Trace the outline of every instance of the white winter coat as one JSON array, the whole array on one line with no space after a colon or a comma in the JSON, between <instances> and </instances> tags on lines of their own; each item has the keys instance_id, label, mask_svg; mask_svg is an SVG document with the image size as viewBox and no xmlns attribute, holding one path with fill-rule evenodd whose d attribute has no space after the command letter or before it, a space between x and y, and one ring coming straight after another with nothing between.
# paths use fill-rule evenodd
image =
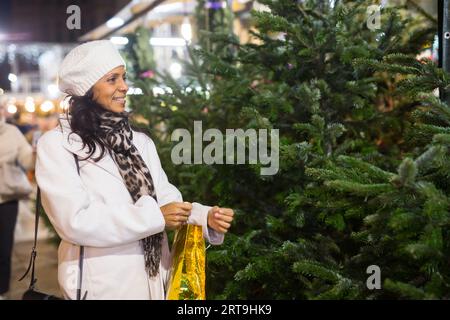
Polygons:
<instances>
[{"instance_id":1,"label":"white winter coat","mask_svg":"<svg viewBox=\"0 0 450 320\"><path fill-rule=\"evenodd\" d=\"M53 226L62 240L58 252L58 280L64 297L74 299L76 295L78 269L79 245L84 245L83 294L87 289L87 299L164 299L171 259L166 234L163 241L162 256L159 275L149 278L145 270L143 251L139 240L165 230L165 223L160 207L174 201L183 201L182 196L175 186L170 184L162 167L153 141L143 133L133 132L133 142L151 172L157 197L158 203L150 196L143 196L134 203L112 158L108 154L97 163L92 160L80 161L80 175L78 175L72 152L81 157L86 157L86 149L82 150L81 138L75 134L69 136L70 128L66 120L61 119L61 125L41 137L37 146L36 179L41 190L42 204ZM188 223L202 225L205 238L212 244L221 244L224 236L207 227L207 213L210 207L193 202L193 208Z\"/></svg>"}]
</instances>

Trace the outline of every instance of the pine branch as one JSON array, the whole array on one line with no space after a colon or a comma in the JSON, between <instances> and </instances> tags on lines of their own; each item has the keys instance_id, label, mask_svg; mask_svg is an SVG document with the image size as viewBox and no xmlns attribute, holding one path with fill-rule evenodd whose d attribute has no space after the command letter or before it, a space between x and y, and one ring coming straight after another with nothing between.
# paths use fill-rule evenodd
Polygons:
<instances>
[{"instance_id":1,"label":"pine branch","mask_svg":"<svg viewBox=\"0 0 450 320\"><path fill-rule=\"evenodd\" d=\"M384 289L390 291L399 295L402 297L411 299L416 300L422 300L426 298L426 296L423 290L416 287L410 284L398 281L394 281L390 279L386 279L383 285Z\"/></svg>"},{"instance_id":2,"label":"pine branch","mask_svg":"<svg viewBox=\"0 0 450 320\"><path fill-rule=\"evenodd\" d=\"M391 190L391 185L386 183L370 184L370 185L340 180L334 180L330 181L326 181L324 184L328 187L340 192L348 193L364 197L377 195L381 193L387 192Z\"/></svg>"},{"instance_id":3,"label":"pine branch","mask_svg":"<svg viewBox=\"0 0 450 320\"><path fill-rule=\"evenodd\" d=\"M367 172L369 176L374 178L374 180L387 181L394 177L393 173L383 170L363 160L352 157L342 155L337 158L337 162L351 167L359 169L363 172Z\"/></svg>"},{"instance_id":4,"label":"pine branch","mask_svg":"<svg viewBox=\"0 0 450 320\"><path fill-rule=\"evenodd\" d=\"M330 281L331 283L335 283L341 279L341 277L339 273L323 266L319 263L315 261L304 260L300 261L294 263L292 267L293 271L304 275L312 277L316 277L320 279Z\"/></svg>"}]
</instances>

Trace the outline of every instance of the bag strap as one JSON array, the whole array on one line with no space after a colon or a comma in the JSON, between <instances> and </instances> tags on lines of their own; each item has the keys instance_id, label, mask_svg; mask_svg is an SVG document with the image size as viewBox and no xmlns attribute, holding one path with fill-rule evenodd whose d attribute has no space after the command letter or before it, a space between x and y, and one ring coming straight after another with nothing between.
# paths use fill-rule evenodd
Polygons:
<instances>
[{"instance_id":1,"label":"bag strap","mask_svg":"<svg viewBox=\"0 0 450 320\"><path fill-rule=\"evenodd\" d=\"M37 281L35 277L35 262L37 254L37 238L40 214L41 194L39 186L38 185L37 191L35 211L35 222L34 239L34 243L32 249L30 261L27 269L24 274L19 280L20 281L24 279L31 269L31 278L30 282L29 289L33 289ZM84 250L84 246L80 246L79 263L80 277L79 275L78 282L76 299L81 301L81 294L83 271ZM77 169L78 175L80 175L80 171L78 159L77 155L73 154L75 161ZM82 299L85 300L87 293L86 291Z\"/></svg>"},{"instance_id":2,"label":"bag strap","mask_svg":"<svg viewBox=\"0 0 450 320\"><path fill-rule=\"evenodd\" d=\"M37 253L36 249L37 243L37 236L39 220L39 206L38 202L40 199L40 190L38 186L37 192L35 214L35 224L34 239L34 243L32 248L31 255L28 267L24 274L23 275L18 281L22 281L27 275L31 268L31 279L29 287L29 289L34 289L34 286L37 280L35 277L35 261Z\"/></svg>"},{"instance_id":3,"label":"bag strap","mask_svg":"<svg viewBox=\"0 0 450 320\"><path fill-rule=\"evenodd\" d=\"M85 291L83 298L81 298L82 282L83 276L83 272L84 252L84 246L80 245L79 256L79 271L78 284L77 289L76 300L84 300L86 299L87 291ZM73 154L75 161L77 169L78 175L80 175L80 169L79 165L78 156L75 154Z\"/></svg>"}]
</instances>

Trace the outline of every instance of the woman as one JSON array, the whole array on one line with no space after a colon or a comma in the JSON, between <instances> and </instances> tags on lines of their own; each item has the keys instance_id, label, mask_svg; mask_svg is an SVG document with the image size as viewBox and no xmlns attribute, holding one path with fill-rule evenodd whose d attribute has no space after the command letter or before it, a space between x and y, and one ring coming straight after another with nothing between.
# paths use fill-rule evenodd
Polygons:
<instances>
[{"instance_id":1,"label":"woman","mask_svg":"<svg viewBox=\"0 0 450 320\"><path fill-rule=\"evenodd\" d=\"M11 273L11 257L14 237L14 233L18 212L18 199L15 195L9 194L2 195L0 191L0 300L5 299L6 295L9 290L10 277ZM5 122L4 108L0 104L0 166L13 165L17 162L25 169L31 169L34 165L34 157L32 148L18 128ZM0 177L0 184L5 183L4 178Z\"/></svg>"},{"instance_id":2,"label":"woman","mask_svg":"<svg viewBox=\"0 0 450 320\"><path fill-rule=\"evenodd\" d=\"M60 90L71 96L68 117L61 119L59 127L43 135L38 142L37 150L36 179L41 189L43 206L56 231L62 240L58 252L58 281L65 297L73 300L76 294L79 246L85 246L84 255L82 293L87 293L86 299L164 299L170 263L170 255L165 229L176 228L185 223L201 225L206 239L212 244L221 244L233 218L233 209L209 207L196 203L183 202L180 192L169 182L160 162L154 143L147 135L129 129L128 114L124 110L127 90L125 64L117 50L108 40L87 42L73 49L62 62L58 78ZM78 157L79 173L74 157L74 153Z\"/></svg>"}]
</instances>

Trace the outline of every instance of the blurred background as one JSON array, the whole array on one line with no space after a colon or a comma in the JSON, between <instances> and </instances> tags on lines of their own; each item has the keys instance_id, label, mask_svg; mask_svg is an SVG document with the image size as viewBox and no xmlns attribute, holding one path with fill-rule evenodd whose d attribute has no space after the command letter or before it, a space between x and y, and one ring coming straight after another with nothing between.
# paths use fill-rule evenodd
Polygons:
<instances>
[{"instance_id":1,"label":"blurred background","mask_svg":"<svg viewBox=\"0 0 450 320\"><path fill-rule=\"evenodd\" d=\"M318 179L307 180L303 166L318 158L303 156L305 135L297 133L293 122L315 122L300 108L315 105L314 90L320 90L329 107L324 113L327 123L345 123L347 134L336 143L344 149L326 147L318 153L321 157L331 150L358 149L357 154L388 171L396 172L403 156L420 154L416 146L407 146L408 138L400 121L409 121L411 105L391 96L402 78L387 73L359 74L347 62L355 58L380 59L384 56L398 52L410 55L416 60L438 61L437 0L372 1L383 8L398 7L399 28L395 19L383 16L380 31L368 31L360 12L353 21L341 21L348 29L327 25L327 19L345 19L345 14L336 14L337 2L352 9L358 1L299 1L294 15L287 1L272 1L234 0L0 0L0 103L4 108L7 122L16 125L32 145L47 131L57 126L59 115L67 109L66 97L58 90L57 71L63 57L75 46L85 41L108 39L120 49L126 59L129 76L128 109L135 111L135 122L150 129L169 177L187 197L237 208L240 224L222 249L210 253L209 298L279 298L284 299L311 298L330 289L342 298L375 298L373 293L344 294L348 278L363 284L366 273L356 272L348 256L361 257L353 242L345 253L327 255L311 247L314 254L299 257L290 251L292 242L303 247L302 236L329 249L318 237L326 234L344 248L349 243L342 233L353 234L363 226L362 220L374 208L368 208L358 221L341 226L345 218L337 217L330 206L324 209L327 200L304 201L303 195ZM281 172L274 178L261 178L253 166L241 166L177 167L170 163L170 131L176 128L190 126L195 119L205 120L210 128L281 128ZM34 194L29 201L21 201L15 236L10 298L19 299L29 283L16 281L27 268L34 229ZM44 222L40 225L37 268L40 289L58 295L56 249L52 228ZM321 279L321 272L309 266L297 273L298 261L319 261L342 273L342 277L325 275L320 285L307 276L308 271ZM363 197L357 200L349 196L353 209L373 205ZM317 208L318 219L310 226L299 221ZM338 42L323 41L327 34L337 35ZM325 79L330 88L322 87L316 78ZM326 70L321 68L323 60L334 66ZM292 275L285 275L284 264L291 267ZM408 283L422 283L420 274ZM382 297L395 298L404 296L390 293ZM292 218L294 211L301 212L301 218ZM34 171L29 171L29 178L34 184ZM336 207L341 204L341 196L336 196ZM352 101L348 111L344 101ZM315 46L308 47L308 40L312 40ZM345 90L339 84L347 80ZM328 168L328 158L321 168ZM311 144L322 139L310 139ZM362 87L355 88L360 79ZM414 38L420 31L423 37ZM336 53L336 61L329 52ZM256 11L257 23L252 18ZM319 215L330 214L330 219ZM347 145L347 139L355 140Z\"/></svg>"}]
</instances>

